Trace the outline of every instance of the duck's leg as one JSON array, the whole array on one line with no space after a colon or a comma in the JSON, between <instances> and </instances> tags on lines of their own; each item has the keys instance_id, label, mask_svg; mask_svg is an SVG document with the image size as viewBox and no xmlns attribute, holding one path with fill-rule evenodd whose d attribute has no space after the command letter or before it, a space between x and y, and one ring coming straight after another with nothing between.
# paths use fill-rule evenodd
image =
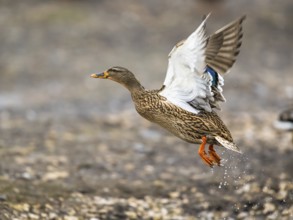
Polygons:
<instances>
[{"instance_id":1,"label":"duck's leg","mask_svg":"<svg viewBox=\"0 0 293 220\"><path fill-rule=\"evenodd\" d=\"M219 166L222 164L220 163L221 159L218 155L214 149L213 145L209 145L209 152L208 150L209 154L209 158Z\"/></svg>"},{"instance_id":2,"label":"duck's leg","mask_svg":"<svg viewBox=\"0 0 293 220\"><path fill-rule=\"evenodd\" d=\"M213 166L213 162L208 156L205 151L205 147L207 139L204 135L202 138L202 142L199 148L198 153L200 157L201 157L203 161L211 167Z\"/></svg>"}]
</instances>

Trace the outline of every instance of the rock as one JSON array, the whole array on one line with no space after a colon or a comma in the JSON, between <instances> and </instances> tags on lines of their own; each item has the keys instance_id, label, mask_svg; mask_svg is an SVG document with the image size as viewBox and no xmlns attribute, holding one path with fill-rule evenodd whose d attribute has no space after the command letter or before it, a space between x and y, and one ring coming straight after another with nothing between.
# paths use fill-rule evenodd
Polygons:
<instances>
[{"instance_id":1,"label":"rock","mask_svg":"<svg viewBox=\"0 0 293 220\"><path fill-rule=\"evenodd\" d=\"M78 220L78 217L72 216L64 216L64 220Z\"/></svg>"},{"instance_id":2,"label":"rock","mask_svg":"<svg viewBox=\"0 0 293 220\"><path fill-rule=\"evenodd\" d=\"M242 219L247 219L248 213L244 212L242 212L238 214L237 217L237 218Z\"/></svg>"},{"instance_id":3,"label":"rock","mask_svg":"<svg viewBox=\"0 0 293 220\"><path fill-rule=\"evenodd\" d=\"M28 180L32 179L32 175L30 174L31 173L25 172L21 174L21 178Z\"/></svg>"},{"instance_id":4,"label":"rock","mask_svg":"<svg viewBox=\"0 0 293 220\"><path fill-rule=\"evenodd\" d=\"M3 202L7 200L7 196L5 195L1 195L0 193L0 202Z\"/></svg>"},{"instance_id":5,"label":"rock","mask_svg":"<svg viewBox=\"0 0 293 220\"><path fill-rule=\"evenodd\" d=\"M56 213L50 212L49 215L49 219L51 220L52 218L52 220L57 218L58 217Z\"/></svg>"},{"instance_id":6,"label":"rock","mask_svg":"<svg viewBox=\"0 0 293 220\"><path fill-rule=\"evenodd\" d=\"M173 198L174 199L179 197L180 196L180 192L173 192L169 193L170 198Z\"/></svg>"},{"instance_id":7,"label":"rock","mask_svg":"<svg viewBox=\"0 0 293 220\"><path fill-rule=\"evenodd\" d=\"M274 211L275 211L276 208L274 204L270 203L265 203L264 206L263 213L266 214L270 213Z\"/></svg>"},{"instance_id":8,"label":"rock","mask_svg":"<svg viewBox=\"0 0 293 220\"><path fill-rule=\"evenodd\" d=\"M135 212L131 211L127 211L126 213L125 211L126 216L130 219L137 219L137 214Z\"/></svg>"},{"instance_id":9,"label":"rock","mask_svg":"<svg viewBox=\"0 0 293 220\"><path fill-rule=\"evenodd\" d=\"M53 172L49 172L44 175L42 179L43 181L47 181L54 180L62 178L67 178L69 175L70 174L66 171L57 171Z\"/></svg>"},{"instance_id":10,"label":"rock","mask_svg":"<svg viewBox=\"0 0 293 220\"><path fill-rule=\"evenodd\" d=\"M267 219L272 220L278 219L279 213L276 211L273 212L273 213L267 216Z\"/></svg>"},{"instance_id":11,"label":"rock","mask_svg":"<svg viewBox=\"0 0 293 220\"><path fill-rule=\"evenodd\" d=\"M29 204L25 203L20 203L18 204L12 204L11 207L18 211L23 212L28 212L30 208Z\"/></svg>"},{"instance_id":12,"label":"rock","mask_svg":"<svg viewBox=\"0 0 293 220\"><path fill-rule=\"evenodd\" d=\"M293 216L293 206L290 207L292 208L285 209L282 211L282 215L285 216Z\"/></svg>"},{"instance_id":13,"label":"rock","mask_svg":"<svg viewBox=\"0 0 293 220\"><path fill-rule=\"evenodd\" d=\"M30 220L39 219L39 216L35 214L31 213L29 213L28 216Z\"/></svg>"}]
</instances>

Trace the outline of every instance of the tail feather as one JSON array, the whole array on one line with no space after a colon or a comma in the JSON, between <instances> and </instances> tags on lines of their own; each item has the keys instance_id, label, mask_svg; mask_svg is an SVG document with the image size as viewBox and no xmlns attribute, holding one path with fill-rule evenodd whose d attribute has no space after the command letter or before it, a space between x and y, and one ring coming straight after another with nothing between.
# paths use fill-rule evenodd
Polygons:
<instances>
[{"instance_id":1,"label":"tail feather","mask_svg":"<svg viewBox=\"0 0 293 220\"><path fill-rule=\"evenodd\" d=\"M227 149L240 153L242 153L240 149L236 146L236 144L225 139L219 136L216 136L215 138L220 144Z\"/></svg>"}]
</instances>

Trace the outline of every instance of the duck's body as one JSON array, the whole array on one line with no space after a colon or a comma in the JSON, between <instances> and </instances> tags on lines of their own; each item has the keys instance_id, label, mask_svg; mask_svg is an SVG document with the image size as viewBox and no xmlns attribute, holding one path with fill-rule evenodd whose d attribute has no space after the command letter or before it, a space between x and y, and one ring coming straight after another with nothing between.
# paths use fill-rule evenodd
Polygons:
<instances>
[{"instance_id":1,"label":"duck's body","mask_svg":"<svg viewBox=\"0 0 293 220\"><path fill-rule=\"evenodd\" d=\"M202 111L200 113L196 114L187 111L175 105L170 102L164 97L159 94L160 90L142 90L131 95L136 109L139 114L146 119L157 124L161 126L176 136L190 143L194 143L198 144L202 143L202 137L206 135L208 144L221 144L214 137L222 137L230 142L234 142L229 131L220 118L214 111L210 112L206 112Z\"/></svg>"},{"instance_id":2,"label":"duck's body","mask_svg":"<svg viewBox=\"0 0 293 220\"><path fill-rule=\"evenodd\" d=\"M220 158L214 150L213 145L221 145L228 149L238 152L240 151L233 141L232 137L229 131L214 109L220 109L218 102L223 102L225 99L222 93L222 88L224 80L222 76L231 68L239 52L242 36L242 26L244 16L218 30L212 35L208 37L205 30L206 18L202 23L197 30L190 35L186 40L177 43L169 55L169 63L166 77L162 88L158 90L146 90L135 77L133 73L122 67L113 67L103 73L90 75L95 78L105 78L110 79L119 83L126 87L130 92L137 111L144 118L161 126L183 140L192 143L201 144L198 152L200 156L208 165L212 166L216 164L220 165ZM205 151L205 145L209 143L209 156Z\"/></svg>"}]
</instances>

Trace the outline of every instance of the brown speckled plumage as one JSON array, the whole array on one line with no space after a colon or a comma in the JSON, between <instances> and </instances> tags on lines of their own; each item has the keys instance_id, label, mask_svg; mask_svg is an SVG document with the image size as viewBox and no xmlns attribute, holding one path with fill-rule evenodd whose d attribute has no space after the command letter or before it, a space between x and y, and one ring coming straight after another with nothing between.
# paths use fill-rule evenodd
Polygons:
<instances>
[{"instance_id":1,"label":"brown speckled plumage","mask_svg":"<svg viewBox=\"0 0 293 220\"><path fill-rule=\"evenodd\" d=\"M164 87L158 90L146 90L129 70L121 67L114 67L100 74L93 74L92 77L97 78L108 78L121 84L129 90L136 109L139 114L146 119L161 126L173 134L187 142L200 144L199 154L204 161L209 165L217 164L220 165L220 158L213 149L213 144L224 146L229 149L240 152L233 142L231 134L218 115L213 111L209 112L205 111L201 111L197 114L187 111L182 108L175 105L159 94L164 88ZM207 142L209 145L209 157L205 152L204 147Z\"/></svg>"},{"instance_id":2,"label":"brown speckled plumage","mask_svg":"<svg viewBox=\"0 0 293 220\"><path fill-rule=\"evenodd\" d=\"M203 136L207 136L207 144L219 144L217 140L215 140L214 136L220 136L229 141L233 142L232 136L227 128L219 117L215 112L205 112L203 111L198 114L194 114L174 105L166 100L167 99L158 94L158 90L142 90L132 94L132 98L134 102L136 110L140 115L148 120L157 124L163 127L178 137L188 142L200 144Z\"/></svg>"}]
</instances>

